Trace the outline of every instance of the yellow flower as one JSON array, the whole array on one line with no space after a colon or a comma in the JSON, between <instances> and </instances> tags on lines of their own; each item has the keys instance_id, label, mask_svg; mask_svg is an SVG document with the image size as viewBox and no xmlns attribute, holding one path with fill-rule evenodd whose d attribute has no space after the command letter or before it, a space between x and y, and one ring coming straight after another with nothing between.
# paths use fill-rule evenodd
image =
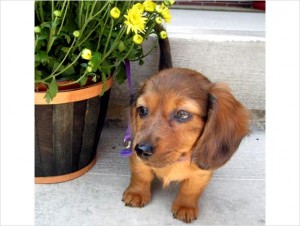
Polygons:
<instances>
[{"instance_id":1,"label":"yellow flower","mask_svg":"<svg viewBox=\"0 0 300 226\"><path fill-rule=\"evenodd\" d=\"M130 30L137 34L139 30L140 32L144 33L145 25L147 18L144 17L143 18L141 10L140 12L137 7L134 7L128 10L128 15L124 15L124 16L127 20L124 22L127 26L127 35L130 31Z\"/></svg>"},{"instance_id":2,"label":"yellow flower","mask_svg":"<svg viewBox=\"0 0 300 226\"><path fill-rule=\"evenodd\" d=\"M152 0L145 0L144 4L143 2L144 10L148 12L153 12L155 9L156 5L153 1L152 3Z\"/></svg>"},{"instance_id":3,"label":"yellow flower","mask_svg":"<svg viewBox=\"0 0 300 226\"><path fill-rule=\"evenodd\" d=\"M170 23L172 17L168 8L167 7L163 9L161 14L164 19L167 23Z\"/></svg>"},{"instance_id":4,"label":"yellow flower","mask_svg":"<svg viewBox=\"0 0 300 226\"><path fill-rule=\"evenodd\" d=\"M167 32L165 31L161 31L160 34L160 38L162 39L166 39L167 37Z\"/></svg>"},{"instance_id":5,"label":"yellow flower","mask_svg":"<svg viewBox=\"0 0 300 226\"><path fill-rule=\"evenodd\" d=\"M163 5L156 5L155 9L157 13L162 13L163 7Z\"/></svg>"},{"instance_id":6,"label":"yellow flower","mask_svg":"<svg viewBox=\"0 0 300 226\"><path fill-rule=\"evenodd\" d=\"M144 8L143 4L139 3L135 3L137 4L134 4L132 8L134 8L140 12L143 13L144 12Z\"/></svg>"},{"instance_id":7,"label":"yellow flower","mask_svg":"<svg viewBox=\"0 0 300 226\"><path fill-rule=\"evenodd\" d=\"M175 0L169 0L169 4L172 5L175 3Z\"/></svg>"},{"instance_id":8,"label":"yellow flower","mask_svg":"<svg viewBox=\"0 0 300 226\"><path fill-rule=\"evenodd\" d=\"M143 37L141 35L135 34L133 37L133 42L137 44L141 44L143 41Z\"/></svg>"},{"instance_id":9,"label":"yellow flower","mask_svg":"<svg viewBox=\"0 0 300 226\"><path fill-rule=\"evenodd\" d=\"M162 22L162 18L161 17L157 17L156 16L155 21L157 24L161 24Z\"/></svg>"},{"instance_id":10,"label":"yellow flower","mask_svg":"<svg viewBox=\"0 0 300 226\"><path fill-rule=\"evenodd\" d=\"M121 13L119 9L116 7L115 7L111 9L110 14L114 19L115 19L119 18Z\"/></svg>"},{"instance_id":11,"label":"yellow flower","mask_svg":"<svg viewBox=\"0 0 300 226\"><path fill-rule=\"evenodd\" d=\"M86 48L82 50L81 56L83 59L90 60L92 58L92 54L91 50L90 50Z\"/></svg>"},{"instance_id":12,"label":"yellow flower","mask_svg":"<svg viewBox=\"0 0 300 226\"><path fill-rule=\"evenodd\" d=\"M175 0L164 0L163 2L165 5L170 6L174 4L175 2Z\"/></svg>"}]
</instances>

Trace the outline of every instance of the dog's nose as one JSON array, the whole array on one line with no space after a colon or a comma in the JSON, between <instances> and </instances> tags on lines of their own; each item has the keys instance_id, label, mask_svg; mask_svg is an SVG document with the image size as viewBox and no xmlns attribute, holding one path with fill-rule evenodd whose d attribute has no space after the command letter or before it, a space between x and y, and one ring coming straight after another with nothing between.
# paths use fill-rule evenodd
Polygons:
<instances>
[{"instance_id":1,"label":"dog's nose","mask_svg":"<svg viewBox=\"0 0 300 226\"><path fill-rule=\"evenodd\" d=\"M138 144L135 146L135 150L137 154L140 158L147 159L152 156L152 155L154 151L154 149L151 145L147 144Z\"/></svg>"}]
</instances>

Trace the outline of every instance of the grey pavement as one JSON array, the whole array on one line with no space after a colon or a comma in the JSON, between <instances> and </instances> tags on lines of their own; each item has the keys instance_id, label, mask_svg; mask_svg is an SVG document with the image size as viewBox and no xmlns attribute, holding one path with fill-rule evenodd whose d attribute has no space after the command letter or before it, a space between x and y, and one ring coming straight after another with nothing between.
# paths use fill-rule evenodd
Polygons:
<instances>
[{"instance_id":1,"label":"grey pavement","mask_svg":"<svg viewBox=\"0 0 300 226\"><path fill-rule=\"evenodd\" d=\"M187 225L173 218L170 210L172 202L176 195L177 189L176 182L167 188L162 189L160 182L156 180L153 185L153 196L151 202L143 208L133 208L125 207L121 199L123 191L128 185L130 178L130 172L127 158L119 157L118 153L122 146L122 138L126 129L117 127L104 127L98 149L97 163L88 173L71 181L57 184L43 185L35 185L35 225L70 225L74 226L79 225L95 226L126 225ZM250 135L243 140L237 152L227 164L216 171L212 180L199 202L200 212L198 220L194 221L191 225L265 225L265 131L254 129Z\"/></svg>"}]
</instances>

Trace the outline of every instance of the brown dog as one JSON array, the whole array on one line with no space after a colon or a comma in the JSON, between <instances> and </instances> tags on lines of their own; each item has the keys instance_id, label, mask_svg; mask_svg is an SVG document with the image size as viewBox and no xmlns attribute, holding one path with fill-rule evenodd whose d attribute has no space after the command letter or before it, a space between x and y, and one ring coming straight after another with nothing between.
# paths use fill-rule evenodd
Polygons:
<instances>
[{"instance_id":1,"label":"brown dog","mask_svg":"<svg viewBox=\"0 0 300 226\"><path fill-rule=\"evenodd\" d=\"M149 78L142 87L137 97L131 106L131 118L133 138L133 147L135 151L130 158L131 178L130 184L123 194L123 200L127 206L142 207L149 202L151 197L150 186L155 175L163 181L164 187L173 181L180 182L180 190L172 206L173 216L185 222L190 222L198 217L198 200L211 178L213 171L226 163L234 153L242 140L248 133L249 116L247 110L233 96L226 85L211 82L201 74L192 70L180 68L164 69Z\"/></svg>"}]
</instances>

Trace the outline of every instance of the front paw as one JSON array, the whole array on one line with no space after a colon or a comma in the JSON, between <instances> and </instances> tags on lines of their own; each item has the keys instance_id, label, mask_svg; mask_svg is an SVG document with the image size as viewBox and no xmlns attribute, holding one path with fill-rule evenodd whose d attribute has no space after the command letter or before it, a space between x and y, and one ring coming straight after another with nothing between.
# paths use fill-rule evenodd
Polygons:
<instances>
[{"instance_id":1,"label":"front paw","mask_svg":"<svg viewBox=\"0 0 300 226\"><path fill-rule=\"evenodd\" d=\"M123 194L123 196L122 201L125 202L125 206L134 207L143 207L150 201L151 195L150 193L138 191L134 191L133 189L127 188Z\"/></svg>"},{"instance_id":2,"label":"front paw","mask_svg":"<svg viewBox=\"0 0 300 226\"><path fill-rule=\"evenodd\" d=\"M172 207L173 217L180 220L184 221L186 223L191 223L192 221L197 219L198 215L198 207L196 206L190 205L186 205L179 203L174 203Z\"/></svg>"}]
</instances>

